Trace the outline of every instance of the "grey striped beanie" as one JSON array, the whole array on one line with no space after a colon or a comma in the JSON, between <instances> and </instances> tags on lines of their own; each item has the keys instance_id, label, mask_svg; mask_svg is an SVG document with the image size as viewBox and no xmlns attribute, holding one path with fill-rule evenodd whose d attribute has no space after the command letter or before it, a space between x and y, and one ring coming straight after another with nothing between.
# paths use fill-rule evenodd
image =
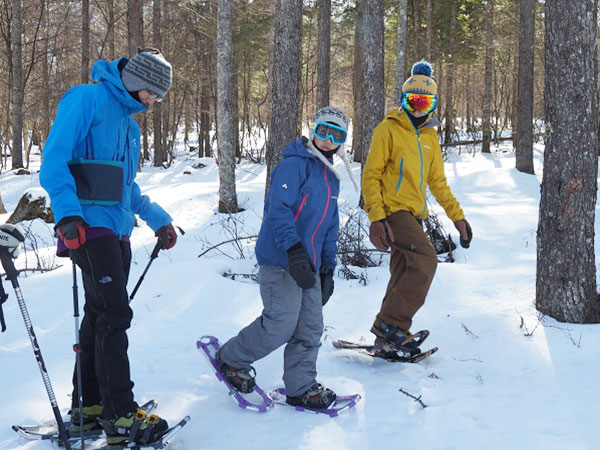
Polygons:
<instances>
[{"instance_id":1,"label":"grey striped beanie","mask_svg":"<svg viewBox=\"0 0 600 450\"><path fill-rule=\"evenodd\" d=\"M121 73L122 82L125 88L131 92L135 92L145 89L150 90L162 97L166 95L172 83L172 66L157 49L142 49L127 62Z\"/></svg>"}]
</instances>

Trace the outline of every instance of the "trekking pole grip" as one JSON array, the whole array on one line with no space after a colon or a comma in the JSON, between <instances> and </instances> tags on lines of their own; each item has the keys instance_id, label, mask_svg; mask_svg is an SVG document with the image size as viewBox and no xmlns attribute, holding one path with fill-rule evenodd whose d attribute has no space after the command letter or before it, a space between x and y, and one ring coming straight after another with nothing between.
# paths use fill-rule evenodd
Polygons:
<instances>
[{"instance_id":1,"label":"trekking pole grip","mask_svg":"<svg viewBox=\"0 0 600 450\"><path fill-rule=\"evenodd\" d=\"M156 259L158 256L158 254L161 249L161 247L160 242L157 242L151 254L151 259Z\"/></svg>"},{"instance_id":2,"label":"trekking pole grip","mask_svg":"<svg viewBox=\"0 0 600 450\"><path fill-rule=\"evenodd\" d=\"M12 258L8 251L6 247L0 247L0 261L5 272L6 271L7 279L14 283L14 279L15 281L18 276L18 271L15 266Z\"/></svg>"}]
</instances>

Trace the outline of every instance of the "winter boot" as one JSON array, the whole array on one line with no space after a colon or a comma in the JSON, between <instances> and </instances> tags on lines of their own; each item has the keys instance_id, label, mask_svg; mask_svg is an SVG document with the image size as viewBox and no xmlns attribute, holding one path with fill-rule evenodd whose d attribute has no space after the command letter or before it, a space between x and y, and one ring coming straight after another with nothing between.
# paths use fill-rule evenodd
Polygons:
<instances>
[{"instance_id":1,"label":"winter boot","mask_svg":"<svg viewBox=\"0 0 600 450\"><path fill-rule=\"evenodd\" d=\"M217 352L216 357L216 361L220 368L221 373L236 390L242 393L247 394L253 392L256 385L255 378L256 373L254 368L252 366L248 369L232 367L224 362L223 361L220 356L220 352Z\"/></svg>"},{"instance_id":2,"label":"winter boot","mask_svg":"<svg viewBox=\"0 0 600 450\"><path fill-rule=\"evenodd\" d=\"M168 424L165 420L154 414L148 416L142 411L135 410L128 413L116 419L101 419L99 420L106 434L106 441L109 446L127 446L131 441L140 445L152 443L159 440L169 429Z\"/></svg>"},{"instance_id":3,"label":"winter boot","mask_svg":"<svg viewBox=\"0 0 600 450\"><path fill-rule=\"evenodd\" d=\"M80 412L79 407L72 408L69 412L71 424L70 433L79 433L82 426L84 432L102 428L98 422L98 419L102 417L103 409L102 405L97 404L90 406L85 406L82 408L83 416L83 421L80 420Z\"/></svg>"},{"instance_id":4,"label":"winter boot","mask_svg":"<svg viewBox=\"0 0 600 450\"><path fill-rule=\"evenodd\" d=\"M389 352L401 352L407 354L403 356L409 356L421 352L416 342L410 340L412 334L408 331L398 327L388 325L380 319L377 318L370 331L376 335L375 343L374 346L376 351Z\"/></svg>"},{"instance_id":5,"label":"winter boot","mask_svg":"<svg viewBox=\"0 0 600 450\"><path fill-rule=\"evenodd\" d=\"M331 390L322 386L321 384L317 383L301 395L297 396L286 396L286 402L291 405L296 406L302 406L317 409L326 409L334 403L336 399L336 394Z\"/></svg>"}]
</instances>

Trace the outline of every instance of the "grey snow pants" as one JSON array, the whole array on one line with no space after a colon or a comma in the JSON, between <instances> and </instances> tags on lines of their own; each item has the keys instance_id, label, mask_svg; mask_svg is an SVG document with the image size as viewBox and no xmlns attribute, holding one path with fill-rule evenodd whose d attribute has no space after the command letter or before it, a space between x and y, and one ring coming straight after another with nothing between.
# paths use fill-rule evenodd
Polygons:
<instances>
[{"instance_id":1,"label":"grey snow pants","mask_svg":"<svg viewBox=\"0 0 600 450\"><path fill-rule=\"evenodd\" d=\"M283 378L287 395L294 396L302 394L316 383L316 363L323 327L322 302L319 276L313 288L302 290L287 271L278 267L261 265L259 269L260 291L264 308L261 315L221 347L220 356L225 363L237 368L249 368L253 362L264 357L287 342L284 352L284 371Z\"/></svg>"}]
</instances>

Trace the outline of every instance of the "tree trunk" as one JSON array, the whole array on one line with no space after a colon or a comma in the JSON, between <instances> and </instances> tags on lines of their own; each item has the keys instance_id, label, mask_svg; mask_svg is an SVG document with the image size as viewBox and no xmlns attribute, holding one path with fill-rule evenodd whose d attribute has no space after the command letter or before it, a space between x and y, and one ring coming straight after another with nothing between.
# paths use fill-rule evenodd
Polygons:
<instances>
[{"instance_id":1,"label":"tree trunk","mask_svg":"<svg viewBox=\"0 0 600 450\"><path fill-rule=\"evenodd\" d=\"M364 105L363 116L357 119L363 121L363 136L370 141L373 130L383 118L385 105L384 86L384 9L383 0L369 0L364 3L363 42L363 49L370 49L363 54L363 73L362 80L364 84ZM361 172L365 164L368 153L366 145L362 155Z\"/></svg>"},{"instance_id":2,"label":"tree trunk","mask_svg":"<svg viewBox=\"0 0 600 450\"><path fill-rule=\"evenodd\" d=\"M210 119L210 90L206 82L201 86L200 108L201 112L200 119L200 124L201 130L199 140L199 156L204 157L208 157L212 156L212 153L210 137L211 124Z\"/></svg>"},{"instance_id":3,"label":"tree trunk","mask_svg":"<svg viewBox=\"0 0 600 450\"><path fill-rule=\"evenodd\" d=\"M233 112L232 73L233 66L232 39L232 0L218 0L217 41L217 119L219 123L218 130L219 189L219 200L218 211L222 213L238 213L238 208L235 181L235 157Z\"/></svg>"},{"instance_id":4,"label":"tree trunk","mask_svg":"<svg viewBox=\"0 0 600 450\"><path fill-rule=\"evenodd\" d=\"M22 17L22 0L12 0L11 42L12 58L12 99L13 103L12 118L12 145L11 149L12 163L12 169L23 168L23 145L22 141L23 129L23 108L24 92L23 77L22 54L22 28L23 24Z\"/></svg>"},{"instance_id":5,"label":"tree trunk","mask_svg":"<svg viewBox=\"0 0 600 450\"><path fill-rule=\"evenodd\" d=\"M48 42L50 34L49 19L49 13L48 8L45 8L44 15L45 13L44 22L45 26L43 48L43 55L41 59L41 66L42 88L41 92L42 112L42 122L40 136L40 150L42 153L50 128L51 113L50 110L50 84L49 79L50 77L48 61L48 53L49 47Z\"/></svg>"},{"instance_id":6,"label":"tree trunk","mask_svg":"<svg viewBox=\"0 0 600 450\"><path fill-rule=\"evenodd\" d=\"M127 18L128 40L128 49L129 57L133 57L137 52L137 48L143 48L144 44L143 23L143 0L127 0ZM143 160L149 160L148 127L148 113L145 112L136 116L136 121L140 127L143 133L142 140L142 152L144 156Z\"/></svg>"},{"instance_id":7,"label":"tree trunk","mask_svg":"<svg viewBox=\"0 0 600 450\"><path fill-rule=\"evenodd\" d=\"M492 106L494 67L493 68L494 48L494 27L493 23L494 5L494 0L488 0L486 15L486 47L485 70L482 128L482 153L490 153L491 135L491 124Z\"/></svg>"},{"instance_id":8,"label":"tree trunk","mask_svg":"<svg viewBox=\"0 0 600 450\"><path fill-rule=\"evenodd\" d=\"M533 157L533 100L534 52L535 0L521 0L519 34L519 69L517 99L517 131L515 143L516 153L516 169L525 173L534 174Z\"/></svg>"},{"instance_id":9,"label":"tree trunk","mask_svg":"<svg viewBox=\"0 0 600 450\"><path fill-rule=\"evenodd\" d=\"M518 131L518 101L519 79L519 54L521 51L520 43L521 27L523 20L521 17L521 0L515 2L515 17L519 17L520 20L516 22L515 31L515 45L519 47L515 49L513 57L513 68L512 72L513 76L513 86L512 90L515 94L512 98L510 119L511 123L511 134L513 138L513 150L515 150L516 152ZM532 24L532 33L536 25ZM534 46L535 36L532 41ZM531 58L535 57L533 53ZM534 50L532 47L532 53ZM532 109L533 107L533 101L532 103Z\"/></svg>"},{"instance_id":10,"label":"tree trunk","mask_svg":"<svg viewBox=\"0 0 600 450\"><path fill-rule=\"evenodd\" d=\"M165 160L166 154L163 144L162 129L162 110L161 103L156 102L153 106L152 112L153 116L153 133L154 155L154 167L161 167L164 160ZM153 46L160 49L162 45L161 34L161 0L153 0Z\"/></svg>"},{"instance_id":11,"label":"tree trunk","mask_svg":"<svg viewBox=\"0 0 600 450\"><path fill-rule=\"evenodd\" d=\"M432 18L433 0L426 0L426 28L427 26L426 33L426 57L428 61L431 61L432 56L433 36L433 23Z\"/></svg>"},{"instance_id":12,"label":"tree trunk","mask_svg":"<svg viewBox=\"0 0 600 450\"><path fill-rule=\"evenodd\" d=\"M318 109L329 105L330 101L330 44L331 0L318 0L318 51L317 74L317 98L316 105Z\"/></svg>"},{"instance_id":13,"label":"tree trunk","mask_svg":"<svg viewBox=\"0 0 600 450\"><path fill-rule=\"evenodd\" d=\"M281 160L284 147L296 138L296 129L298 109L298 87L300 72L300 51L302 8L302 0L277 0L275 24L275 42L272 61L272 75L269 135L266 154L267 170L267 178L265 196L268 191L271 172Z\"/></svg>"},{"instance_id":14,"label":"tree trunk","mask_svg":"<svg viewBox=\"0 0 600 450\"><path fill-rule=\"evenodd\" d=\"M90 28L89 5L89 0L82 0L82 27L81 40L82 44L81 51L81 83L85 84L89 82L90 74L89 68L90 56L89 58L90 50Z\"/></svg>"},{"instance_id":15,"label":"tree trunk","mask_svg":"<svg viewBox=\"0 0 600 450\"><path fill-rule=\"evenodd\" d=\"M234 153L236 158L241 158L240 131L239 96L239 50L236 55L234 52L232 64L232 95L233 117L233 125Z\"/></svg>"},{"instance_id":16,"label":"tree trunk","mask_svg":"<svg viewBox=\"0 0 600 450\"><path fill-rule=\"evenodd\" d=\"M172 157L172 149L169 145L169 134L171 118L171 110L176 100L176 94L174 89L169 96L167 96L161 105L161 143L162 147L163 161L170 165ZM171 30L170 5L169 0L161 0L160 20L159 21L161 29L167 30ZM163 35L161 31L159 50L160 49L167 60L171 59L168 54L169 42L171 34L167 32Z\"/></svg>"},{"instance_id":17,"label":"tree trunk","mask_svg":"<svg viewBox=\"0 0 600 450\"><path fill-rule=\"evenodd\" d=\"M3 204L1 196L1 192L0 195L0 214L6 214L7 212Z\"/></svg>"},{"instance_id":18,"label":"tree trunk","mask_svg":"<svg viewBox=\"0 0 600 450\"><path fill-rule=\"evenodd\" d=\"M143 47L144 43L143 28L143 0L127 0L128 7L127 14L128 38L128 50L130 58L137 53L137 47Z\"/></svg>"},{"instance_id":19,"label":"tree trunk","mask_svg":"<svg viewBox=\"0 0 600 450\"><path fill-rule=\"evenodd\" d=\"M395 85L395 105L401 105L402 87L406 77L406 50L407 18L407 0L398 0L398 16L397 39L397 53ZM428 28L430 18L428 15Z\"/></svg>"},{"instance_id":20,"label":"tree trunk","mask_svg":"<svg viewBox=\"0 0 600 450\"><path fill-rule=\"evenodd\" d=\"M361 162L363 153L367 151L364 147L363 128L364 123L358 118L362 118L364 106L364 84L362 79L363 45L364 0L357 0L357 11L354 36L353 82L354 104L354 109L352 129L352 140L353 162Z\"/></svg>"},{"instance_id":21,"label":"tree trunk","mask_svg":"<svg viewBox=\"0 0 600 450\"><path fill-rule=\"evenodd\" d=\"M451 144L452 139L452 135L454 131L454 117L453 100L454 76L455 66L454 62L456 42L456 29L457 7L457 0L452 0L452 8L450 26L450 54L448 58L448 62L445 68L446 74L446 92L444 118L445 123L444 134L444 144L447 145Z\"/></svg>"},{"instance_id":22,"label":"tree trunk","mask_svg":"<svg viewBox=\"0 0 600 450\"><path fill-rule=\"evenodd\" d=\"M115 49L115 19L114 0L107 0L108 12L108 28L107 32L108 50L108 56L110 60L114 60L116 58Z\"/></svg>"},{"instance_id":23,"label":"tree trunk","mask_svg":"<svg viewBox=\"0 0 600 450\"><path fill-rule=\"evenodd\" d=\"M598 100L597 51L597 0L545 0L545 111L546 127L544 164L537 241L536 307L541 312L561 321L573 323L600 323L600 304L597 298L594 244L594 228L597 191Z\"/></svg>"}]
</instances>

